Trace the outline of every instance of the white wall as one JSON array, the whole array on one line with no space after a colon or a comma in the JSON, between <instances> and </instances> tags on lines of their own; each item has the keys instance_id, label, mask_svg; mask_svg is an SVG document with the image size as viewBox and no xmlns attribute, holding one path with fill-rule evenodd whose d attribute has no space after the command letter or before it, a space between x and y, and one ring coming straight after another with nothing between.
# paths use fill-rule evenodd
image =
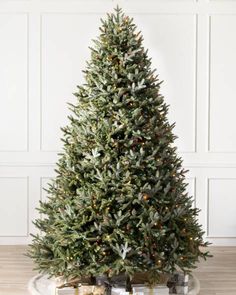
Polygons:
<instances>
[{"instance_id":1,"label":"white wall","mask_svg":"<svg viewBox=\"0 0 236 295\"><path fill-rule=\"evenodd\" d=\"M29 232L33 231L31 220L37 216L36 207L39 199L46 197L42 189L54 175L53 171L60 145L60 135L59 127L66 124L67 109L66 102L74 100L71 93L76 90L75 86L83 81L81 72L90 53L88 47L98 33L99 19L119 3L129 15L133 16L145 39L145 46L149 48L149 55L153 57L153 66L156 67L161 79L165 80L162 91L170 105L170 121L178 123L174 132L179 136L177 143L186 168L190 170L188 177L190 193L194 195L196 206L202 209L199 218L206 232L206 238L216 245L236 245L236 130L235 117L236 99L235 95L236 43L236 1L218 0L126 0L121 1L101 0L14 0L0 0L0 231L0 244L29 243Z\"/></svg>"}]
</instances>

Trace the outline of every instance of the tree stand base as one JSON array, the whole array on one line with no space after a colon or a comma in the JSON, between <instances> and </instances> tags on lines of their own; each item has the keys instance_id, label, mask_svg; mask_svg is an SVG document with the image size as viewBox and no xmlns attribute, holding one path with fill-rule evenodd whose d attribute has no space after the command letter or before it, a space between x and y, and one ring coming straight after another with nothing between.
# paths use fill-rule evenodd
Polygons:
<instances>
[{"instance_id":1,"label":"tree stand base","mask_svg":"<svg viewBox=\"0 0 236 295\"><path fill-rule=\"evenodd\" d=\"M56 285L54 280L53 279L49 279L45 276L41 275L37 275L30 280L28 284L28 289L31 295L55 295L55 291ZM189 290L188 295L198 295L200 291L200 284L198 279L192 274L190 275L189 284Z\"/></svg>"}]
</instances>

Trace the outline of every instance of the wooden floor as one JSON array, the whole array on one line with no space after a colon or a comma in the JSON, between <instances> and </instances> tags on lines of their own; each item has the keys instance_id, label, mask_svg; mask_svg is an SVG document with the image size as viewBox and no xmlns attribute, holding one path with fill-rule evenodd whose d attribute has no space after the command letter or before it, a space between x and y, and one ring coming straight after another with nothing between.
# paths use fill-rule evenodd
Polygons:
<instances>
[{"instance_id":1,"label":"wooden floor","mask_svg":"<svg viewBox=\"0 0 236 295\"><path fill-rule=\"evenodd\" d=\"M202 261L194 272L200 280L201 286L201 291L200 295L236 295L236 247L210 247L211 253L215 256L206 262ZM32 271L33 265L29 258L25 257L24 254L26 250L26 246L0 246L0 295L29 295L27 288L27 284L30 278L36 274Z\"/></svg>"}]
</instances>

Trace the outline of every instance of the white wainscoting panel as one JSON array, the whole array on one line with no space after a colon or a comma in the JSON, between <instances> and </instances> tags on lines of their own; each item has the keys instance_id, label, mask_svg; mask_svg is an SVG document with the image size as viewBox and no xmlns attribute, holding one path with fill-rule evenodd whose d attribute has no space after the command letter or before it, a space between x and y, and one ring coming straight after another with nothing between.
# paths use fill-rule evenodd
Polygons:
<instances>
[{"instance_id":1,"label":"white wainscoting panel","mask_svg":"<svg viewBox=\"0 0 236 295\"><path fill-rule=\"evenodd\" d=\"M59 150L61 146L60 141L61 134L60 127L67 124L67 102L76 100L72 93L76 91L76 85L80 84L84 81L82 71L86 67L86 62L90 57L90 53L88 46L92 45L91 39L95 38L98 34L98 28L100 24L99 20L101 16L92 14L46 14L42 16L42 31L41 35L42 45L42 94L41 92L42 105L41 146L42 150L51 151Z\"/></svg>"},{"instance_id":2,"label":"white wainscoting panel","mask_svg":"<svg viewBox=\"0 0 236 295\"><path fill-rule=\"evenodd\" d=\"M23 236L27 237L28 233L28 222L29 224L28 215L28 178L24 177L0 177L0 199L1 203L0 210L0 236Z\"/></svg>"},{"instance_id":3,"label":"white wainscoting panel","mask_svg":"<svg viewBox=\"0 0 236 295\"><path fill-rule=\"evenodd\" d=\"M144 46L149 49L149 54L153 62L152 66L157 69L160 79L165 81L162 85L161 92L166 98L166 102L170 105L169 119L171 123L176 122L175 133L179 135L176 143L181 152L195 152L196 118L195 114L196 110L196 38L196 34L197 22L196 15L164 14L143 14L134 16L135 21L142 33L144 38ZM185 110L185 114L183 117L183 107ZM182 46L187 43L189 46ZM181 99L176 100L177 96Z\"/></svg>"},{"instance_id":4,"label":"white wainscoting panel","mask_svg":"<svg viewBox=\"0 0 236 295\"><path fill-rule=\"evenodd\" d=\"M20 13L18 14L1 14L0 12L0 89L0 97L1 102L0 111L0 151L23 151L28 149L28 128L27 124L28 118L27 112L28 106L28 19L27 14Z\"/></svg>"},{"instance_id":5,"label":"white wainscoting panel","mask_svg":"<svg viewBox=\"0 0 236 295\"><path fill-rule=\"evenodd\" d=\"M194 199L193 205L200 209L199 220L205 233L205 239L216 245L236 245L236 203L235 199L236 183L236 101L235 97L236 41L236 1L226 0L91 0L14 0L0 0L0 165L0 244L25 244L31 241L30 233L36 232L31 221L40 216L35 208L39 206L39 199L46 201L47 193L43 190L54 176L55 163L62 145L59 138L63 135L59 129L67 124L68 109L67 102L75 102L75 98L72 94L84 80L82 73L90 56L89 46L99 33L100 20L118 4L131 16L144 37L144 46L149 49L149 55L152 59L152 67L157 69L160 80L165 80L160 89L170 107L169 118L170 123L176 122L176 127L173 132L179 137L176 142L178 152L184 160L184 167L188 170L186 182L190 183L186 189Z\"/></svg>"},{"instance_id":6,"label":"white wainscoting panel","mask_svg":"<svg viewBox=\"0 0 236 295\"><path fill-rule=\"evenodd\" d=\"M216 152L234 152L236 149L236 141L235 106L235 79L236 57L235 53L236 51L236 36L235 32L236 24L236 14L234 15L212 15L210 18L210 74L209 105L210 109L209 110L209 150Z\"/></svg>"},{"instance_id":7,"label":"white wainscoting panel","mask_svg":"<svg viewBox=\"0 0 236 295\"><path fill-rule=\"evenodd\" d=\"M235 238L236 236L236 216L235 212L236 204L236 178L223 178L221 179L209 179L208 184L209 185L208 190L208 237Z\"/></svg>"}]
</instances>

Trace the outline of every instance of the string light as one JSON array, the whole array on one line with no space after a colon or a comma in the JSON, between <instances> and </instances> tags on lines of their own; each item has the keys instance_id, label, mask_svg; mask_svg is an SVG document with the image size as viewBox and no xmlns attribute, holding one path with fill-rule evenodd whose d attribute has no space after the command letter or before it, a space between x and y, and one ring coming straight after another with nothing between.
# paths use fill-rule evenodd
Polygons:
<instances>
[{"instance_id":1,"label":"string light","mask_svg":"<svg viewBox=\"0 0 236 295\"><path fill-rule=\"evenodd\" d=\"M128 23L129 19L128 17L125 17L124 20L126 24Z\"/></svg>"},{"instance_id":2,"label":"string light","mask_svg":"<svg viewBox=\"0 0 236 295\"><path fill-rule=\"evenodd\" d=\"M158 260L157 263L160 267L162 263L162 261L160 260Z\"/></svg>"},{"instance_id":3,"label":"string light","mask_svg":"<svg viewBox=\"0 0 236 295\"><path fill-rule=\"evenodd\" d=\"M144 193L143 198L145 201L149 199L151 197L147 194L145 194Z\"/></svg>"},{"instance_id":4,"label":"string light","mask_svg":"<svg viewBox=\"0 0 236 295\"><path fill-rule=\"evenodd\" d=\"M111 237L108 235L106 235L105 238L106 240L110 241Z\"/></svg>"}]
</instances>

